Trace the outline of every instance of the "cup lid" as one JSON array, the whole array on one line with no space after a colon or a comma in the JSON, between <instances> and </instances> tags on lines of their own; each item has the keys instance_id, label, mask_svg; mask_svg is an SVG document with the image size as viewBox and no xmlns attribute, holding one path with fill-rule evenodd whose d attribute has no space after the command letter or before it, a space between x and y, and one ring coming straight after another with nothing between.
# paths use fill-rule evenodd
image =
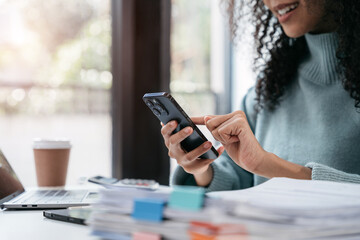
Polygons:
<instances>
[{"instance_id":1,"label":"cup lid","mask_svg":"<svg viewBox=\"0 0 360 240\"><path fill-rule=\"evenodd\" d=\"M71 148L71 145L70 140L66 139L45 139L37 138L33 140L33 149L66 149Z\"/></svg>"}]
</instances>

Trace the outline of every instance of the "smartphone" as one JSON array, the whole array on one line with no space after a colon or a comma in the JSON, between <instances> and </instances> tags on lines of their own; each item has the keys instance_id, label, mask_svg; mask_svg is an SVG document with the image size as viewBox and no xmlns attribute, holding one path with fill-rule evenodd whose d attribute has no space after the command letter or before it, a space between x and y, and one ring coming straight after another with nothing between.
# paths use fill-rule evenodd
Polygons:
<instances>
[{"instance_id":1,"label":"smartphone","mask_svg":"<svg viewBox=\"0 0 360 240\"><path fill-rule=\"evenodd\" d=\"M177 121L178 126L173 133L175 133L188 126L193 128L193 133L181 142L182 148L187 152L189 152L196 148L208 140L206 138L198 128L175 100L169 93L165 92L159 92L157 93L147 93L143 96L143 100L145 103L151 110L154 114L164 125L173 120ZM205 159L215 159L220 155L213 146L210 150L199 157Z\"/></svg>"},{"instance_id":2,"label":"smartphone","mask_svg":"<svg viewBox=\"0 0 360 240\"><path fill-rule=\"evenodd\" d=\"M79 224L83 225L87 225L86 221L90 216L92 209L88 207L89 208L83 208L75 207L77 208L72 208L56 210L49 210L43 211L43 216L47 218L62 221Z\"/></svg>"}]
</instances>

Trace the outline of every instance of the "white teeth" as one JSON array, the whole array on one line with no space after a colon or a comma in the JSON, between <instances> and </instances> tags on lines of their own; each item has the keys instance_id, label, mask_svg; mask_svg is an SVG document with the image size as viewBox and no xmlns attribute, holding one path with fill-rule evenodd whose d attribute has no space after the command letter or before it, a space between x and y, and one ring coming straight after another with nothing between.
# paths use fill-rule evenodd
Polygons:
<instances>
[{"instance_id":1,"label":"white teeth","mask_svg":"<svg viewBox=\"0 0 360 240\"><path fill-rule=\"evenodd\" d=\"M277 10L278 14L281 16L296 8L296 7L300 4L296 3L295 4L287 6L279 10Z\"/></svg>"}]
</instances>

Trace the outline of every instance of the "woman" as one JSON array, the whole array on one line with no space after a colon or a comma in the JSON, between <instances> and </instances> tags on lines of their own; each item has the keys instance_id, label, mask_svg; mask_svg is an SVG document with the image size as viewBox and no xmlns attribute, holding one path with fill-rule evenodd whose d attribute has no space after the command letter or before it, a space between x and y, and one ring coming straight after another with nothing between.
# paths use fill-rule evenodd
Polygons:
<instances>
[{"instance_id":1,"label":"woman","mask_svg":"<svg viewBox=\"0 0 360 240\"><path fill-rule=\"evenodd\" d=\"M211 159L204 160L197 158L211 147L211 143L207 142L193 151L186 153L181 149L180 142L194 131L189 127L175 134L171 134L177 125L175 121L163 126L161 131L170 156L176 159L179 165L172 178L172 183L180 185L196 185L206 187L207 191L240 189L249 187L263 182L269 178L276 177L353 182L360 183L360 59L360 2L356 0L252 0L251 5L258 56L255 61L259 76L255 87L249 91L243 101L241 110L225 115L192 118L196 124L205 124L212 134L223 146L217 150L223 154L215 161ZM229 5L230 20L232 31L236 35L241 6L232 0Z\"/></svg>"}]
</instances>

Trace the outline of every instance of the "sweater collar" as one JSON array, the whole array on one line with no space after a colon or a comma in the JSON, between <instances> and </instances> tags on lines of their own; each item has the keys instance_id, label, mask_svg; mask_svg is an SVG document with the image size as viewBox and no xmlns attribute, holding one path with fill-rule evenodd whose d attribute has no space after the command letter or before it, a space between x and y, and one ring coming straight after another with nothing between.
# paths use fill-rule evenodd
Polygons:
<instances>
[{"instance_id":1,"label":"sweater collar","mask_svg":"<svg viewBox=\"0 0 360 240\"><path fill-rule=\"evenodd\" d=\"M336 52L338 45L338 37L336 33L328 33L324 34L306 34L305 37L307 43L308 49L308 55L305 59L303 63L300 64L299 68L299 72L300 76L315 83L320 84L332 84L341 81L340 76L338 72L339 63L336 57Z\"/></svg>"}]
</instances>

